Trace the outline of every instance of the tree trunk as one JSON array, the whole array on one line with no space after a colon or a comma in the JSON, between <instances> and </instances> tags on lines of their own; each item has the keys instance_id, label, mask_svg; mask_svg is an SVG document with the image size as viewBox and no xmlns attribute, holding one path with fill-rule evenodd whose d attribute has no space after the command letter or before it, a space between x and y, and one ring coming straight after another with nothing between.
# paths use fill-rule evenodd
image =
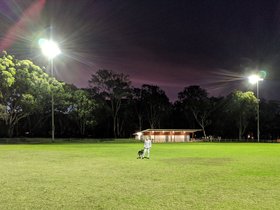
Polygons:
<instances>
[{"instance_id":1,"label":"tree trunk","mask_svg":"<svg viewBox=\"0 0 280 210\"><path fill-rule=\"evenodd\" d=\"M205 128L201 126L203 131L204 138L206 139L206 135Z\"/></svg>"},{"instance_id":2,"label":"tree trunk","mask_svg":"<svg viewBox=\"0 0 280 210\"><path fill-rule=\"evenodd\" d=\"M80 133L83 138L85 134L85 132L86 122L85 124L84 120L81 120L80 127L79 125L80 129Z\"/></svg>"},{"instance_id":3,"label":"tree trunk","mask_svg":"<svg viewBox=\"0 0 280 210\"><path fill-rule=\"evenodd\" d=\"M120 120L118 117L116 120L116 133L117 137L120 137L121 131L121 125Z\"/></svg>"},{"instance_id":4,"label":"tree trunk","mask_svg":"<svg viewBox=\"0 0 280 210\"><path fill-rule=\"evenodd\" d=\"M117 136L117 127L116 129L117 123L117 119L115 115L113 117L113 126L114 138L118 137Z\"/></svg>"},{"instance_id":5,"label":"tree trunk","mask_svg":"<svg viewBox=\"0 0 280 210\"><path fill-rule=\"evenodd\" d=\"M243 139L242 138L242 122L241 117L240 115L239 124L239 140Z\"/></svg>"},{"instance_id":6,"label":"tree trunk","mask_svg":"<svg viewBox=\"0 0 280 210\"><path fill-rule=\"evenodd\" d=\"M9 138L13 137L14 130L14 126L10 125L8 127L8 136Z\"/></svg>"},{"instance_id":7,"label":"tree trunk","mask_svg":"<svg viewBox=\"0 0 280 210\"><path fill-rule=\"evenodd\" d=\"M143 116L139 115L138 116L139 130L140 132L142 129L142 117Z\"/></svg>"},{"instance_id":8,"label":"tree trunk","mask_svg":"<svg viewBox=\"0 0 280 210\"><path fill-rule=\"evenodd\" d=\"M204 138L206 139L207 135L206 137L205 127L207 126L207 123L204 122L206 122L205 117L206 119L206 113L203 118L201 116L201 119L197 119L199 118L197 113L192 109L193 115L197 123L199 124L203 131Z\"/></svg>"}]
</instances>

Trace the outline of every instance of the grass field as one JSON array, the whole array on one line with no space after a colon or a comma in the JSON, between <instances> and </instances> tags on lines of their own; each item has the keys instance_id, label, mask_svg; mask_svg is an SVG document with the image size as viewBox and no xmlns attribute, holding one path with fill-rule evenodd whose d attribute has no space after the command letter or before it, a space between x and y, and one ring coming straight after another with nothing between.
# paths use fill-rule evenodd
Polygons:
<instances>
[{"instance_id":1,"label":"grass field","mask_svg":"<svg viewBox=\"0 0 280 210\"><path fill-rule=\"evenodd\" d=\"M280 209L280 144L228 143L187 143L165 144L154 144L151 153L151 160L136 159L136 153L143 145L136 143L99 143L94 144L56 144L34 145L0 145L0 209L107 209L235 209Z\"/></svg>"}]
</instances>

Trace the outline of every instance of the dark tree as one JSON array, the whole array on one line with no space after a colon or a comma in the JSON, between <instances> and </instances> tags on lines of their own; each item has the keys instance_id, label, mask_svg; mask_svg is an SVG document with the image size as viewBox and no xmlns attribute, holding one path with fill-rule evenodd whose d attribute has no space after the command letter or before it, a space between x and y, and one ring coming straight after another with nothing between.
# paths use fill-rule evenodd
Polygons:
<instances>
[{"instance_id":1,"label":"dark tree","mask_svg":"<svg viewBox=\"0 0 280 210\"><path fill-rule=\"evenodd\" d=\"M145 114L144 110L145 106L145 102L143 98L142 91L142 89L138 88L133 88L132 91L131 100L133 108L133 109L135 112L135 114L137 117L138 130L141 131L143 128L143 122Z\"/></svg>"},{"instance_id":2,"label":"dark tree","mask_svg":"<svg viewBox=\"0 0 280 210\"><path fill-rule=\"evenodd\" d=\"M212 101L208 97L207 91L203 89L198 86L191 86L184 88L183 92L179 92L178 97L179 101L183 104L187 114L189 109L190 110L199 126L202 128L205 139L206 137L206 133L205 128L209 125L211 124L210 114L213 112L214 108Z\"/></svg>"},{"instance_id":3,"label":"dark tree","mask_svg":"<svg viewBox=\"0 0 280 210\"><path fill-rule=\"evenodd\" d=\"M131 82L128 78L128 75L121 74L108 70L99 70L94 74L93 74L89 83L92 90L92 93L95 98L101 98L105 106L107 106L111 114L113 121L113 129L114 137L119 137L121 128L121 119L119 118L119 114L123 101L129 96L130 92L130 86Z\"/></svg>"},{"instance_id":4,"label":"dark tree","mask_svg":"<svg viewBox=\"0 0 280 210\"><path fill-rule=\"evenodd\" d=\"M280 110L279 103L278 103L274 101L266 101L263 99L261 99L260 108L260 129L261 138L268 139L275 139L279 138L280 134L279 126L280 124ZM256 126L254 122L254 126L256 129Z\"/></svg>"},{"instance_id":5,"label":"dark tree","mask_svg":"<svg viewBox=\"0 0 280 210\"><path fill-rule=\"evenodd\" d=\"M148 122L149 122L150 128L161 128L161 124L167 121L164 121L164 117L165 119L169 114L171 110L171 105L168 98L163 90L156 86L144 84L141 89L141 100L145 107L145 111Z\"/></svg>"},{"instance_id":6,"label":"dark tree","mask_svg":"<svg viewBox=\"0 0 280 210\"><path fill-rule=\"evenodd\" d=\"M93 114L96 108L96 103L91 97L88 91L80 89L76 89L78 88L72 86L68 86L67 88L67 92L70 93L68 109L68 114L73 121L77 124L78 129L81 136L85 136L87 129L87 128L92 127L96 124L96 120Z\"/></svg>"}]
</instances>

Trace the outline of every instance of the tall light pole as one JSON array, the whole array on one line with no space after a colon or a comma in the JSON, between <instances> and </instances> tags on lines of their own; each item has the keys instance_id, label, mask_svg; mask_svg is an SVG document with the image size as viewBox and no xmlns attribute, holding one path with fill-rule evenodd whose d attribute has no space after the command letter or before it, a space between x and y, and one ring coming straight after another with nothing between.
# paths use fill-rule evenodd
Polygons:
<instances>
[{"instance_id":1,"label":"tall light pole","mask_svg":"<svg viewBox=\"0 0 280 210\"><path fill-rule=\"evenodd\" d=\"M248 79L251 84L256 84L257 88L257 140L259 143L260 139L260 129L259 110L260 112L259 107L260 100L259 97L259 81L263 81L263 77L262 79L259 75L255 74L250 76L249 75Z\"/></svg>"},{"instance_id":2,"label":"tall light pole","mask_svg":"<svg viewBox=\"0 0 280 210\"><path fill-rule=\"evenodd\" d=\"M45 39L40 39L39 42L40 47L43 54L44 55L49 59L51 71L51 76L54 77L54 64L53 59L58 55L62 52L61 51L58 46L54 41ZM54 100L53 91L51 91L51 100L52 108L51 106L52 118L52 142L54 141L55 135L55 131L54 114Z\"/></svg>"}]
</instances>

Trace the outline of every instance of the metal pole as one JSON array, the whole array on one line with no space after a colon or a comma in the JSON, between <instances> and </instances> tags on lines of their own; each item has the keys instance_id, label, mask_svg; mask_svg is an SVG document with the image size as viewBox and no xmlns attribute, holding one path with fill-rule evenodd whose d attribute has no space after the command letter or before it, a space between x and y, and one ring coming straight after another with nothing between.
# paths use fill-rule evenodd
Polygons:
<instances>
[{"instance_id":1,"label":"metal pole","mask_svg":"<svg viewBox=\"0 0 280 210\"><path fill-rule=\"evenodd\" d=\"M51 109L52 113L52 142L54 142L55 136L55 129L54 114L54 98L53 89L51 92L51 96L52 110ZM53 78L54 76L53 61L53 59L50 60L51 64L51 74Z\"/></svg>"},{"instance_id":2,"label":"metal pole","mask_svg":"<svg viewBox=\"0 0 280 210\"><path fill-rule=\"evenodd\" d=\"M260 139L260 129L259 114L259 110L260 112L259 108L260 104L259 106L260 101L259 96L259 81L257 81L257 139L259 143Z\"/></svg>"}]
</instances>

